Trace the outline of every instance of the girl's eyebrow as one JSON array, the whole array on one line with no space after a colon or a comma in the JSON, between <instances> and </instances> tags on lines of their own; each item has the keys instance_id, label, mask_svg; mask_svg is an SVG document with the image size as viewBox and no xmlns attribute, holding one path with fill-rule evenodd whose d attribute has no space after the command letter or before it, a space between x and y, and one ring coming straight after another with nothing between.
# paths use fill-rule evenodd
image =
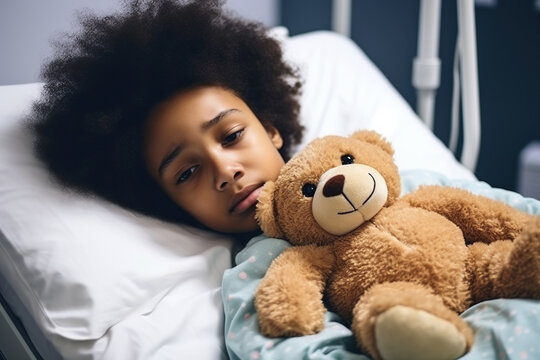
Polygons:
<instances>
[{"instance_id":1,"label":"girl's eyebrow","mask_svg":"<svg viewBox=\"0 0 540 360\"><path fill-rule=\"evenodd\" d=\"M158 169L158 173L161 178L163 174L163 173L166 169L179 154L181 150L181 146L176 146L172 151L165 155L160 164Z\"/></svg>"},{"instance_id":2,"label":"girl's eyebrow","mask_svg":"<svg viewBox=\"0 0 540 360\"><path fill-rule=\"evenodd\" d=\"M223 118L230 113L240 111L240 110L233 108L219 112L214 118L201 124L201 129L206 129L215 125Z\"/></svg>"},{"instance_id":3,"label":"girl's eyebrow","mask_svg":"<svg viewBox=\"0 0 540 360\"><path fill-rule=\"evenodd\" d=\"M158 173L161 178L163 174L167 168L180 153L181 151L181 146L177 146L164 156L158 168ZM241 110L233 108L219 112L215 117L201 124L201 128L205 130L211 127L216 125L219 121L232 112L236 112Z\"/></svg>"}]
</instances>

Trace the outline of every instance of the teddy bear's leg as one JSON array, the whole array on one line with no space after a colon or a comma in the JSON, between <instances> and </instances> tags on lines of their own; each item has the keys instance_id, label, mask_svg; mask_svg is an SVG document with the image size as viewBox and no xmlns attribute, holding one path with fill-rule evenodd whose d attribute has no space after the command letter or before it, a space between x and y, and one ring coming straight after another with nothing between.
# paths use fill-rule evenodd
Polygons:
<instances>
[{"instance_id":1,"label":"teddy bear's leg","mask_svg":"<svg viewBox=\"0 0 540 360\"><path fill-rule=\"evenodd\" d=\"M477 302L493 298L505 297L510 298L540 298L540 216L529 223L515 240L499 241L487 245L478 243L469 246L470 252L470 263L471 285L473 301Z\"/></svg>"},{"instance_id":2,"label":"teddy bear's leg","mask_svg":"<svg viewBox=\"0 0 540 360\"><path fill-rule=\"evenodd\" d=\"M425 286L404 282L393 282L374 285L360 298L353 311L353 319L351 327L361 348L376 359L392 360L397 359L433 360L444 359L456 359L469 350L473 342L473 333L467 324L454 312L445 306L442 299Z\"/></svg>"}]
</instances>

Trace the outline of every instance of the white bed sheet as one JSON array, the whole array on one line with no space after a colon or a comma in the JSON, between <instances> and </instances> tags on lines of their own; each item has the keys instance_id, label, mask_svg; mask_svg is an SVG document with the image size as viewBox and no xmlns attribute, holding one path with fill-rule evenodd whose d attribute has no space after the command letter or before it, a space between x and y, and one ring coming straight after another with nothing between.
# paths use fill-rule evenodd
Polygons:
<instances>
[{"instance_id":1,"label":"white bed sheet","mask_svg":"<svg viewBox=\"0 0 540 360\"><path fill-rule=\"evenodd\" d=\"M60 189L31 153L31 137L23 128L22 120L41 91L41 83L0 87L0 229L5 236L0 239L0 271L22 304L9 304L17 314L21 305L31 314L41 331L63 357L73 359L224 359L222 306L220 292L222 274L230 265L231 239L184 227L165 223L132 213L98 199L79 196ZM288 38L280 31L287 59L299 66L305 80L301 116L307 130L304 142L330 133L347 134L361 128L375 129L392 141L396 150L396 160L401 170L420 168L437 171L451 178L475 178L469 171L458 163L446 148L421 122L406 103L368 58L346 38L327 32L319 32Z\"/></svg>"}]
</instances>

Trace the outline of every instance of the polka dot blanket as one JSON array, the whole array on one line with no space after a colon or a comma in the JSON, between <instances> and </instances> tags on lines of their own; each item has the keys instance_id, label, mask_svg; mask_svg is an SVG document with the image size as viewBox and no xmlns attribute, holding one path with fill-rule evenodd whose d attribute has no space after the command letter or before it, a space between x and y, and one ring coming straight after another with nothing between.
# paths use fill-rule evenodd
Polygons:
<instances>
[{"instance_id":1,"label":"polka dot blanket","mask_svg":"<svg viewBox=\"0 0 540 360\"><path fill-rule=\"evenodd\" d=\"M325 329L316 335L286 338L266 338L259 333L257 316L254 305L254 293L271 262L290 245L286 241L261 235L252 239L236 257L236 266L226 271L223 278L222 293L225 316L224 333L227 350L231 360L252 360L256 359L273 360L301 359L340 360L369 360L367 356L360 353L356 347L352 333L341 321L339 316L331 312L327 312ZM461 315L475 330L475 342L472 350L460 359L466 360L487 359L540 359L540 301L519 299L497 299L480 303L468 309ZM421 171L407 171L402 173L402 183L403 193L409 192L422 184L438 184L459 187L481 195L500 200L532 214L540 214L540 201L523 197L515 192L494 188L483 182L467 180L452 180L436 173Z\"/></svg>"}]
</instances>

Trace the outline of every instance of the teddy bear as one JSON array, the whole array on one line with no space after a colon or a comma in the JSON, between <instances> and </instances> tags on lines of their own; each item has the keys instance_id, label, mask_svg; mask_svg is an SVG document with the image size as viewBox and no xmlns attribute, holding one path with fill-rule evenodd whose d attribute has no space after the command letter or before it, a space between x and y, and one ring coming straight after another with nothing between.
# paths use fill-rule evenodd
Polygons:
<instances>
[{"instance_id":1,"label":"teddy bear","mask_svg":"<svg viewBox=\"0 0 540 360\"><path fill-rule=\"evenodd\" d=\"M348 137L330 136L315 139L285 164L276 180L267 182L260 192L255 217L266 235L286 239L292 245L273 261L256 290L255 301L261 334L271 337L311 335L322 330L327 309L337 312L353 332L360 350L376 359L455 359L468 352L474 341L473 331L459 314L475 303L494 298L540 298L540 218L517 210L501 202L448 186L428 185L402 196L399 172L393 158L394 151L390 143L377 132L362 130Z\"/></svg>"}]
</instances>

